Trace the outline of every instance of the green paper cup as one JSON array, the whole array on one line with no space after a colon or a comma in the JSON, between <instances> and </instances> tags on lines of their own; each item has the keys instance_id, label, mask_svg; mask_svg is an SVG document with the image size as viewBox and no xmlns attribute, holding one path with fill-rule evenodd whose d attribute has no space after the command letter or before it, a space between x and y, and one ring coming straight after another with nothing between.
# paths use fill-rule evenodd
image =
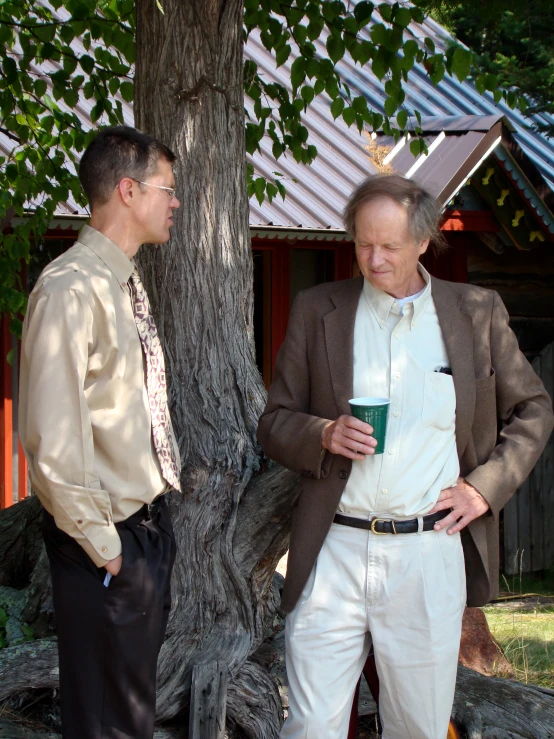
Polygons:
<instances>
[{"instance_id":1,"label":"green paper cup","mask_svg":"<svg viewBox=\"0 0 554 739\"><path fill-rule=\"evenodd\" d=\"M374 430L372 435L378 442L375 448L375 454L382 454L384 451L389 404L391 399L374 397L362 397L349 400L351 411L353 416L371 425Z\"/></svg>"}]
</instances>

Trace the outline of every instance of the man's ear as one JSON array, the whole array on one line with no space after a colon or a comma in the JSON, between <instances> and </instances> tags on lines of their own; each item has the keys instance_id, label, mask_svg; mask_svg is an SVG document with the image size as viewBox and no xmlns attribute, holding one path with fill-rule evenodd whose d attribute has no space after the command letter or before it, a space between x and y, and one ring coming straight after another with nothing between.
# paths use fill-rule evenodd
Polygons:
<instances>
[{"instance_id":1,"label":"man's ear","mask_svg":"<svg viewBox=\"0 0 554 739\"><path fill-rule=\"evenodd\" d=\"M117 186L118 195L121 200L127 207L131 207L135 199L136 195L134 188L134 182L131 177L126 177L121 179Z\"/></svg>"},{"instance_id":2,"label":"man's ear","mask_svg":"<svg viewBox=\"0 0 554 739\"><path fill-rule=\"evenodd\" d=\"M425 253L429 245L430 241L431 240L427 239L423 241L422 241L419 247L419 254L421 255Z\"/></svg>"}]
</instances>

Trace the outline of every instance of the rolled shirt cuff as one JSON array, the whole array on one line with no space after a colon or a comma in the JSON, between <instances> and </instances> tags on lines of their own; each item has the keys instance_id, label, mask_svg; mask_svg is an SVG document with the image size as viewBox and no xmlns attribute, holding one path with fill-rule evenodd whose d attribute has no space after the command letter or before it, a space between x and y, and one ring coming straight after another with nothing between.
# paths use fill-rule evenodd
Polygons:
<instances>
[{"instance_id":1,"label":"rolled shirt cuff","mask_svg":"<svg viewBox=\"0 0 554 739\"><path fill-rule=\"evenodd\" d=\"M90 522L87 527L86 537L83 533L83 538L79 538L78 542L97 567L103 567L110 561L119 556L122 552L121 540L118 531L113 523L105 525L104 527L95 527L94 533L90 531Z\"/></svg>"}]
</instances>

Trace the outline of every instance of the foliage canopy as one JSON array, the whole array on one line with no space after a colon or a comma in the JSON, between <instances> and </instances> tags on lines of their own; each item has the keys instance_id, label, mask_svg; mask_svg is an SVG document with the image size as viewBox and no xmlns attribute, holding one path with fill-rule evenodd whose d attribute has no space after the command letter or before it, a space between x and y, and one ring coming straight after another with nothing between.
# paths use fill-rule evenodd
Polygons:
<instances>
[{"instance_id":1,"label":"foliage canopy","mask_svg":"<svg viewBox=\"0 0 554 739\"><path fill-rule=\"evenodd\" d=\"M89 109L91 121L97 125L123 124L122 101L133 101L133 63L135 59L135 3L131 0L50 0L44 3L27 0L4 0L0 5L0 129L15 145L9 157L0 159L0 222L14 227L4 231L0 252L0 313L10 315L12 332L19 333L26 300L19 276L21 260L28 260L30 245L41 241L59 204L71 198L80 205L86 205L76 174L76 162L95 132L87 130L76 109L79 101ZM424 21L424 10L417 4L359 1L351 4L335 0L244 0L244 38L256 30L280 67L292 57L289 87L264 80L252 60L244 62L244 92L253 100L253 116L247 117L244 148L251 154L258 150L263 136L271 138L274 158L289 155L308 165L317 155L301 116L316 96L326 93L331 98L331 115L361 129L379 129L399 137L410 115L420 116L406 106L404 88L414 64L422 63L435 85L447 74L463 80L472 74L479 91L490 90L497 102L503 98L512 106L526 104L512 91L500 91L496 73L479 71L475 53L457 44L443 54L429 37L419 41L408 32L409 23ZM340 74L340 62L347 53L358 65L370 65L378 80L385 80L384 114L370 108L366 98L353 92ZM278 173L273 183L255 175L250 166L248 189L260 201L286 192ZM423 139L414 138L410 146L416 154L424 149ZM315 41L325 41L326 54L319 53Z\"/></svg>"}]
</instances>

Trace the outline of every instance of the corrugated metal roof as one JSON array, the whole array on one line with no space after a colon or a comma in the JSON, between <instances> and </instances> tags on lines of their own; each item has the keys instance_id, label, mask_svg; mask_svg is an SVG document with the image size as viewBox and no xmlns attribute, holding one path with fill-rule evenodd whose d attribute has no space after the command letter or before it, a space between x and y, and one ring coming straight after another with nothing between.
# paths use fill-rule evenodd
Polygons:
<instances>
[{"instance_id":1,"label":"corrugated metal roof","mask_svg":"<svg viewBox=\"0 0 554 739\"><path fill-rule=\"evenodd\" d=\"M330 112L330 98L324 93L313 101L303 119L309 131L310 141L318 148L318 156L311 166L296 163L290 154L276 161L272 156L270 138L262 139L260 152L249 158L258 174L271 179L275 171L283 173L288 194L284 203L279 196L270 203L266 201L260 206L254 197L250 203L250 222L252 226L272 225L288 228L319 229L342 229L341 211L352 188L375 169L365 149L368 143L367 134L360 134L355 126L349 127L340 119L334 121ZM410 74L410 80L406 87L405 108L411 113L417 109L432 127L426 130L431 134L447 131L479 132L489 130L493 118L504 115L514 129L514 137L524 153L532 159L550 189L554 189L554 142L529 130L529 120L503 103L496 105L490 93L479 94L472 83L445 77L437 87L432 84L422 65L416 65ZM360 68L347 54L336 68L355 94L364 94L371 108L382 112L385 97L384 86L373 74L369 65ZM284 65L277 69L273 58L263 46L258 33L252 32L245 47L245 56L257 64L261 75L268 81L273 80L290 87L289 72L294 56ZM412 22L406 30L407 36L422 41L428 35L439 49L443 49L450 38L446 31L431 19L426 19L422 25ZM75 111L85 127L93 127L90 118L91 102L81 97ZM74 203L70 201L60 206L59 213L63 215L85 213ZM13 141L0 133L0 152L7 155L13 148ZM325 42L327 37L323 34L315 43L318 55L323 58L327 56ZM49 60L35 70L39 75L54 71L59 67ZM132 106L122 101L126 124L133 124ZM535 122L554 121L550 116L535 116ZM409 148L405 147L401 155L409 160ZM381 22L381 17L375 14L371 22ZM252 103L246 99L246 109L252 111Z\"/></svg>"}]
</instances>

